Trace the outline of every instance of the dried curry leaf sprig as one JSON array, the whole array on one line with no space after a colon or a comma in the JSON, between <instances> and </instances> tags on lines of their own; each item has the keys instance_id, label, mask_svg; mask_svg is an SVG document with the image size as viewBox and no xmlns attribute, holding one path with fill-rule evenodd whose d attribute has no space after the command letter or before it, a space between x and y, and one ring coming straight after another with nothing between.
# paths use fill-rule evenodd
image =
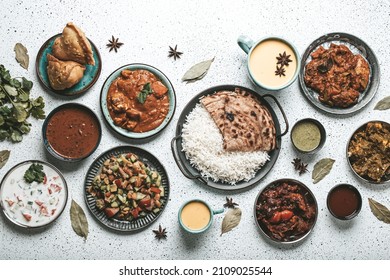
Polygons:
<instances>
[{"instance_id":1,"label":"dried curry leaf sprig","mask_svg":"<svg viewBox=\"0 0 390 280\"><path fill-rule=\"evenodd\" d=\"M2 65L0 65L0 141L9 140L13 142L19 142L23 140L23 135L29 133L31 125L27 120L31 114L34 118L41 119L45 118L44 106L45 106L43 98L39 97L35 99L30 98L30 91L33 87L33 83L25 78L12 78L8 70Z\"/></svg>"}]
</instances>

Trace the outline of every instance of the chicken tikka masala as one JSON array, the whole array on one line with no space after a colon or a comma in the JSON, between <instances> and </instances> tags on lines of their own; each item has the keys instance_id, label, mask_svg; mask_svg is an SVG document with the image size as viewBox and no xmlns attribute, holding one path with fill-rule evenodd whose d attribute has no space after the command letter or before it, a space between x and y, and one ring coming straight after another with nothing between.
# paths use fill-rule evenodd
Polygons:
<instances>
[{"instance_id":1,"label":"chicken tikka masala","mask_svg":"<svg viewBox=\"0 0 390 280\"><path fill-rule=\"evenodd\" d=\"M110 115L115 125L130 131L140 133L149 131L158 127L164 120L169 110L169 102L168 89L152 72L145 70L131 70L127 69L122 71L120 76L111 83L107 96L107 104Z\"/></svg>"}]
</instances>

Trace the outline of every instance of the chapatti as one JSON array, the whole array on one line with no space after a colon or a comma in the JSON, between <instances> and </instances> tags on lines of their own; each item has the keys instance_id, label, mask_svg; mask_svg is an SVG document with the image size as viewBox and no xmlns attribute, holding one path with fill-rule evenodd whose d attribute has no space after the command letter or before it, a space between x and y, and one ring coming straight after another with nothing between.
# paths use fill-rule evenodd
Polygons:
<instances>
[{"instance_id":1,"label":"chapatti","mask_svg":"<svg viewBox=\"0 0 390 280\"><path fill-rule=\"evenodd\" d=\"M270 113L266 107L261 104L259 100L250 94L236 88L235 92L227 91L222 91L202 98L201 102L211 116L218 127L223 137L223 146L226 151L244 151L248 152L257 150L268 151L275 149L276 145L276 133L275 126Z\"/></svg>"}]
</instances>

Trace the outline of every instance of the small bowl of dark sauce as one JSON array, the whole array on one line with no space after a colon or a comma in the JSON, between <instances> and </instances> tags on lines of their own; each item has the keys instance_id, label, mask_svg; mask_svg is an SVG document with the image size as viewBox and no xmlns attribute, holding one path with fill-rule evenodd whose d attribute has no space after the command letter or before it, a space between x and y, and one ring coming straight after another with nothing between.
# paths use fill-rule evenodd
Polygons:
<instances>
[{"instance_id":1,"label":"small bowl of dark sauce","mask_svg":"<svg viewBox=\"0 0 390 280\"><path fill-rule=\"evenodd\" d=\"M66 103L54 109L47 117L42 127L42 132L44 145L50 154L56 158L64 161L73 162L79 161L88 157L94 152L100 143L102 131L98 117L89 107L76 103Z\"/></svg>"},{"instance_id":2,"label":"small bowl of dark sauce","mask_svg":"<svg viewBox=\"0 0 390 280\"><path fill-rule=\"evenodd\" d=\"M332 188L329 192L327 198L327 205L328 209L333 216L338 219L343 220L349 220L357 216L361 210L362 204L362 198L358 190L354 186L347 184L339 184Z\"/></svg>"}]
</instances>

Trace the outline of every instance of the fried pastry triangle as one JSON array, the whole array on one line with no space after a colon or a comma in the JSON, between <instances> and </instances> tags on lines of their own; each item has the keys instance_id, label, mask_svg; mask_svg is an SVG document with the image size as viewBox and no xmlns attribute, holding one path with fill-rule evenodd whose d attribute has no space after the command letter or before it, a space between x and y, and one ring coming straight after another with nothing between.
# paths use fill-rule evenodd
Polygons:
<instances>
[{"instance_id":1,"label":"fried pastry triangle","mask_svg":"<svg viewBox=\"0 0 390 280\"><path fill-rule=\"evenodd\" d=\"M47 72L51 87L56 90L63 90L71 87L79 82L82 78L84 74L86 67L76 62L72 61L62 61L58 59L50 54L47 55L48 64L47 68Z\"/></svg>"},{"instance_id":2,"label":"fried pastry triangle","mask_svg":"<svg viewBox=\"0 0 390 280\"><path fill-rule=\"evenodd\" d=\"M71 22L66 25L63 31L62 35L55 39L52 52L55 57L61 60L68 61L75 61L79 63L84 64L95 65L92 48L90 43L83 32L76 26Z\"/></svg>"}]
</instances>

